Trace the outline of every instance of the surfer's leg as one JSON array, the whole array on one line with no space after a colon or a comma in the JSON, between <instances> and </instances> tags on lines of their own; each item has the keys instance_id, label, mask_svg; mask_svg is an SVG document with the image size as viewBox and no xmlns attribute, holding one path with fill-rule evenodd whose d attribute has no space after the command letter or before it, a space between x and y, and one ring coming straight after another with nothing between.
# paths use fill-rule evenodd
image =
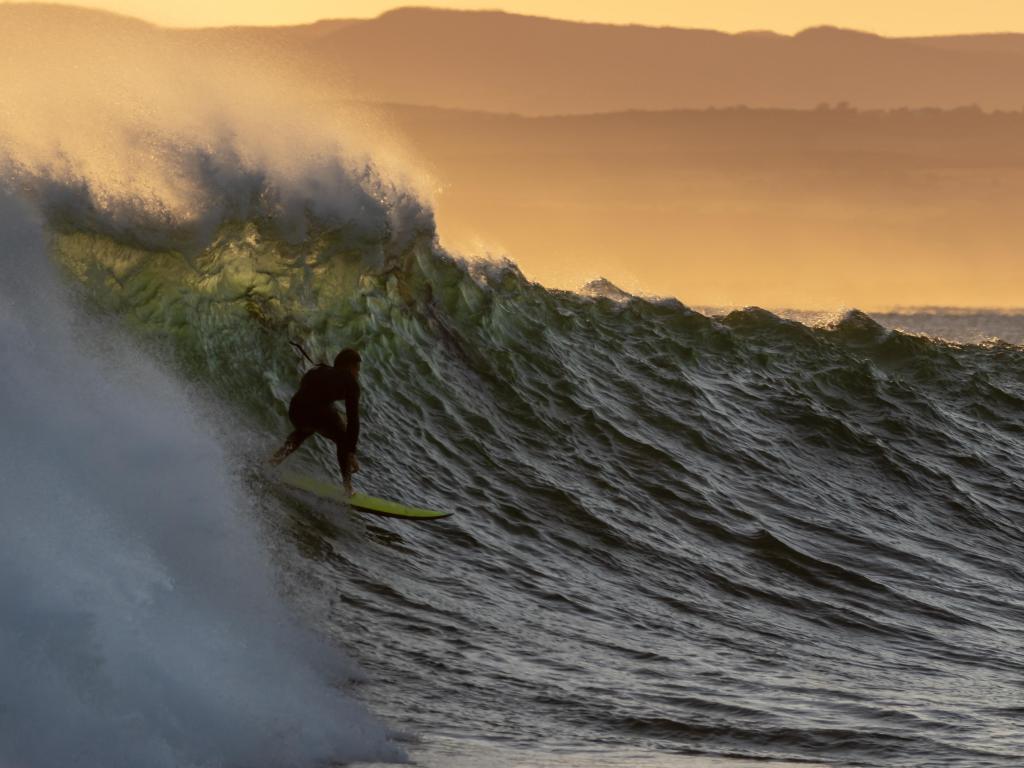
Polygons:
<instances>
[{"instance_id":1,"label":"surfer's leg","mask_svg":"<svg viewBox=\"0 0 1024 768\"><path fill-rule=\"evenodd\" d=\"M271 458L269 462L273 465L278 465L293 452L298 449L305 440L313 434L313 432L299 429L295 429L288 437L285 442Z\"/></svg>"},{"instance_id":2,"label":"surfer's leg","mask_svg":"<svg viewBox=\"0 0 1024 768\"><path fill-rule=\"evenodd\" d=\"M295 429L288 437L285 442L270 459L271 465L278 465L292 453L300 447L302 443L316 432L319 415L316 411L310 412L309 408L305 406L300 398L296 395L289 404L288 415Z\"/></svg>"}]
</instances>

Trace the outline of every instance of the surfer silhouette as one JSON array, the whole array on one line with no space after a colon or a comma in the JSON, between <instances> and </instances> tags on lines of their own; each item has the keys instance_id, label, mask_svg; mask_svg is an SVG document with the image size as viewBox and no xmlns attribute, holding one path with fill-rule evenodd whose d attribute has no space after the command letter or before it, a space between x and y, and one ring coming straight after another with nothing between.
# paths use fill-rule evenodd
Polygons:
<instances>
[{"instance_id":1,"label":"surfer silhouette","mask_svg":"<svg viewBox=\"0 0 1024 768\"><path fill-rule=\"evenodd\" d=\"M290 401L288 415L295 429L287 438L284 444L269 461L275 466L300 447L303 442L316 432L335 442L337 450L337 458L346 493L352 495L351 475L359 470L356 449L360 429L359 418L360 387L358 381L361 358L356 350L346 347L335 357L333 367L321 363L303 375L299 388ZM344 423L332 403L344 399L346 408L346 418Z\"/></svg>"}]
</instances>

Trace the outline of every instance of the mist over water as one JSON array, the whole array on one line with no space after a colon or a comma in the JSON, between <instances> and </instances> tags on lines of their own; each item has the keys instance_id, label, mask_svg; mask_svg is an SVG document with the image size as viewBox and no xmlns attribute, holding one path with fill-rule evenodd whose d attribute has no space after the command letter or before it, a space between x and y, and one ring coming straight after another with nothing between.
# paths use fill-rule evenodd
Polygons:
<instances>
[{"instance_id":1,"label":"mist over water","mask_svg":"<svg viewBox=\"0 0 1024 768\"><path fill-rule=\"evenodd\" d=\"M381 725L339 689L355 672L344 658L302 629L280 598L254 509L204 415L172 378L134 351L129 339L82 315L67 302L32 212L6 198L0 200L3 253L0 262L0 363L4 367L0 413L4 533L0 541L0 700L0 757L5 765L167 766L308 763L327 757L398 757Z\"/></svg>"},{"instance_id":2,"label":"mist over water","mask_svg":"<svg viewBox=\"0 0 1024 768\"><path fill-rule=\"evenodd\" d=\"M1024 352L1012 343L962 344L892 331L856 310L813 327L752 308L710 318L674 300L643 300L598 282L582 293L551 291L526 279L512 263L465 263L439 249L429 206L370 149L373 142L316 120L281 119L262 99L288 78L237 100L230 66L204 80L207 53L193 51L167 101L145 88L183 60L152 28L111 20L72 30L64 41L110 81L71 80L70 99L31 97L64 71L56 58L42 76L22 63L47 59L24 42L33 14L4 6L2 30L21 46L0 65L21 97L0 96L3 182L15 195L0 199L0 455L5 534L0 543L0 762L33 765L303 765L404 757L384 723L410 737L413 757L425 765L618 765L708 756L724 766L742 760L828 764L1014 766L1020 759L1021 584ZM318 360L352 344L364 354L363 490L457 513L434 526L366 519L281 488L262 463L287 432L286 405L307 365L287 343L295 338ZM288 461L294 470L334 477L333 451L315 441Z\"/></svg>"}]
</instances>

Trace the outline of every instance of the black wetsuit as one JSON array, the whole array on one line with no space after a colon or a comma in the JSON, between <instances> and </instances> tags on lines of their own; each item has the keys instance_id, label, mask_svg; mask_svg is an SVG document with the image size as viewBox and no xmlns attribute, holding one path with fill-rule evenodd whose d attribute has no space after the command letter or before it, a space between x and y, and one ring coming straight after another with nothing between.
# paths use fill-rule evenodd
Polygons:
<instances>
[{"instance_id":1,"label":"black wetsuit","mask_svg":"<svg viewBox=\"0 0 1024 768\"><path fill-rule=\"evenodd\" d=\"M296 447L313 434L317 432L336 443L338 460L344 471L346 454L355 453L360 430L359 415L360 387L355 377L348 371L325 365L321 365L310 370L302 377L299 389L290 401L288 415L296 429L288 439L288 443ZM342 421L332 403L344 399L346 406L346 422Z\"/></svg>"}]
</instances>

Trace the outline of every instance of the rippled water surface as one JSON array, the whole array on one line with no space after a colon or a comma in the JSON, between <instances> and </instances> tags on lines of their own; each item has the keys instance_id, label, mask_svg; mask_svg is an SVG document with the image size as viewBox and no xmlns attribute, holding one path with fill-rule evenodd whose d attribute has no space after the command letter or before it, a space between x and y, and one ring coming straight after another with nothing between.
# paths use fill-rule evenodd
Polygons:
<instances>
[{"instance_id":1,"label":"rippled water surface","mask_svg":"<svg viewBox=\"0 0 1024 768\"><path fill-rule=\"evenodd\" d=\"M396 756L397 748L422 765L657 765L734 766L751 764L1015 766L1024 754L1020 723L1024 660L1020 499L1024 497L1024 350L987 332L974 344L978 322L1020 330L1013 317L929 316L942 338L903 317L901 333L858 311L807 324L754 308L708 316L672 300L651 301L593 287L583 294L550 291L528 281L510 264L467 265L439 251L430 231L342 230L299 248L284 242L264 221L228 224L197 254L163 250L89 227L63 226L48 246L98 332L109 319L215 405L217 434L267 541L287 600L321 634L359 663L345 689L391 729L388 747L370 724L347 755ZM308 364L288 342L299 340L316 360L351 344L363 351L362 491L456 512L448 520L424 525L362 516L281 486L264 461L288 431L287 403ZM336 472L331 446L313 441L288 461L291 469L328 477Z\"/></svg>"},{"instance_id":2,"label":"rippled water surface","mask_svg":"<svg viewBox=\"0 0 1024 768\"><path fill-rule=\"evenodd\" d=\"M227 258L260 261L260 288L212 303L209 277L185 273L156 287L143 306L124 301L132 285L96 294L144 335L155 334L154 318L174 318L175 354L194 376L230 399L269 449L286 433L285 407L305 364L286 343L298 335L315 356L355 343L364 355L363 490L455 512L446 522L420 525L356 516L278 486L260 470L252 479L278 510L270 518L301 555L292 575L315 623L358 660L366 675L357 695L410 741L405 748L424 764L566 762L587 765L640 752L652 761L691 757L877 765L1016 765L1024 749L1020 718L1023 610L1019 500L1024 495L1021 415L1024 351L1008 343L960 344L896 332L855 311L817 328L752 308L709 319L677 302L554 293L527 282L509 265L470 270L422 241L411 242L396 272L357 271L343 261L324 262L297 294L296 266L270 242L250 236L208 253L208 268ZM322 444L291 459L296 468L330 477L334 453ZM65 258L85 253L83 241L65 240Z\"/></svg>"}]
</instances>

